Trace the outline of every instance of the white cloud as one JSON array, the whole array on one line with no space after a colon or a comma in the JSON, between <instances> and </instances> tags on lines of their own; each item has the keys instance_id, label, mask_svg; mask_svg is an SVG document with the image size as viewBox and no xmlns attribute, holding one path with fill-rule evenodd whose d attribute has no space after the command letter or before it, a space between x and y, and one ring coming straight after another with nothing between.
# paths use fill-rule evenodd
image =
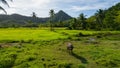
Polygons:
<instances>
[{"instance_id":1,"label":"white cloud","mask_svg":"<svg viewBox=\"0 0 120 68\"><path fill-rule=\"evenodd\" d=\"M93 10L104 9L108 7L108 5L106 4L91 4L93 5L89 5L81 6L83 5L79 6L73 6L72 5L71 10L78 11L84 11Z\"/></svg>"},{"instance_id":2,"label":"white cloud","mask_svg":"<svg viewBox=\"0 0 120 68\"><path fill-rule=\"evenodd\" d=\"M49 8L50 0L15 0L15 1L11 3L11 1L10 3L9 1L10 7L11 8L5 7L8 13L8 14L19 13L21 14L30 16L32 13L33 12L35 12L39 15L37 16L42 16L43 17L48 16L48 13L47 13L49 9L48 6Z\"/></svg>"},{"instance_id":3,"label":"white cloud","mask_svg":"<svg viewBox=\"0 0 120 68\"><path fill-rule=\"evenodd\" d=\"M102 8L102 9L107 8L118 2L120 2L120 1L116 0L15 0L12 2L9 1L9 4L11 8L7 8L9 7L3 5L0 3L3 7L7 10L8 14L18 13L24 15L30 16L32 13L32 12L36 12L37 15L41 17L45 17L49 15L49 10L51 9L55 9L57 11L62 9L63 10L64 10L70 14L75 15L73 16L77 16L76 13L73 12L77 12L81 11L85 10L83 11L96 10Z\"/></svg>"}]
</instances>

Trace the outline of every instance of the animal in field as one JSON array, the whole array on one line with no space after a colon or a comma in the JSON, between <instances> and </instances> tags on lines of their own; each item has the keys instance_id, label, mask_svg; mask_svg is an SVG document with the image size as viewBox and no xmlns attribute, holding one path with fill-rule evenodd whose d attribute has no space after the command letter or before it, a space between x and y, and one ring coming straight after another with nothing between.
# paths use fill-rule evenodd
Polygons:
<instances>
[{"instance_id":1,"label":"animal in field","mask_svg":"<svg viewBox=\"0 0 120 68\"><path fill-rule=\"evenodd\" d=\"M72 53L73 48L74 48L72 43L68 43L67 45L67 49L69 53Z\"/></svg>"}]
</instances>

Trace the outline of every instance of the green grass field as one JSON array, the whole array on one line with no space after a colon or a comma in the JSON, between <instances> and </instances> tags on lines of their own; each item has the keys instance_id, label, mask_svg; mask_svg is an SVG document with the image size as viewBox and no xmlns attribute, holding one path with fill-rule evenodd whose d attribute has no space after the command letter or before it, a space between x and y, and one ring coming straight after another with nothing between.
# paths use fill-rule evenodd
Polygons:
<instances>
[{"instance_id":1,"label":"green grass field","mask_svg":"<svg viewBox=\"0 0 120 68\"><path fill-rule=\"evenodd\" d=\"M90 31L74 30L56 29L54 30L56 31L51 31L48 29L31 28L15 28L17 29L12 28L6 29L0 29L0 68L119 68L120 66L120 42L120 31ZM67 42L70 42L74 45L74 49L72 54L69 54L66 49L66 46ZM89 39L94 39L93 41Z\"/></svg>"}]
</instances>

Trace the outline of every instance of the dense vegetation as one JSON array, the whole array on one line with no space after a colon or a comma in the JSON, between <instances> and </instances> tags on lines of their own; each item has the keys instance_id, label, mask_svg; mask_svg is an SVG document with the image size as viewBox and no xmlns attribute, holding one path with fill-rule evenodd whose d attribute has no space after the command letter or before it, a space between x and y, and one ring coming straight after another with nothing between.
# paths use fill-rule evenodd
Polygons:
<instances>
[{"instance_id":1,"label":"dense vegetation","mask_svg":"<svg viewBox=\"0 0 120 68\"><path fill-rule=\"evenodd\" d=\"M95 15L95 16L93 16L88 19L88 23L93 23L92 25L89 26L92 26L93 29L100 29L100 30L103 30L103 29L108 29L108 30L120 30L120 26L119 26L120 25L120 20L119 19L120 19L120 8L119 8L120 7L120 3L117 4L115 6L112 6L112 7L107 9L107 10L102 10L102 9L99 9ZM97 26L94 27L92 25L94 24L97 25ZM98 25L97 24L98 24Z\"/></svg>"},{"instance_id":2,"label":"dense vegetation","mask_svg":"<svg viewBox=\"0 0 120 68\"><path fill-rule=\"evenodd\" d=\"M73 20L69 21L71 24L69 24L70 30L71 28L74 29L78 29L93 30L120 30L120 10L119 6L120 8L120 3L116 4L116 5L109 8L105 10L100 9L92 16L88 18L87 19L83 13L81 14L80 15L78 18L74 18Z\"/></svg>"}]
</instances>

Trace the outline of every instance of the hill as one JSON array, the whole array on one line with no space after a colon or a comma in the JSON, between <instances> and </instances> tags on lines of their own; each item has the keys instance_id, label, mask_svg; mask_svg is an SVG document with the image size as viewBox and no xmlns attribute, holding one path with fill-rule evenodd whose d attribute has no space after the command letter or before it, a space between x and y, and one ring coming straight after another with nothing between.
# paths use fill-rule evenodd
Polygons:
<instances>
[{"instance_id":1,"label":"hill","mask_svg":"<svg viewBox=\"0 0 120 68\"><path fill-rule=\"evenodd\" d=\"M96 14L87 19L87 22L90 23L91 27L90 25L90 28L95 29L100 29L98 30L102 29L101 30L105 29L110 30L120 30L120 3L117 4L105 10L101 9L100 9L95 13ZM97 26L92 26L95 25Z\"/></svg>"},{"instance_id":2,"label":"hill","mask_svg":"<svg viewBox=\"0 0 120 68\"><path fill-rule=\"evenodd\" d=\"M29 21L33 22L39 24L37 23L42 23L46 22L49 18L35 18L21 15L17 14L13 14L11 15L0 15L0 27L8 27L13 25L20 26L27 24Z\"/></svg>"},{"instance_id":3,"label":"hill","mask_svg":"<svg viewBox=\"0 0 120 68\"><path fill-rule=\"evenodd\" d=\"M18 25L24 25L28 23L29 22L33 22L34 24L45 23L49 20L49 17L43 18L38 17L34 18L33 17L25 16L19 14L5 15L1 14L0 17L0 27L2 27L6 26L7 28L7 26ZM59 12L55 14L54 21L56 22L61 21L65 21L71 19L72 17L68 15L68 14L61 10L60 12L59 10Z\"/></svg>"}]
</instances>

